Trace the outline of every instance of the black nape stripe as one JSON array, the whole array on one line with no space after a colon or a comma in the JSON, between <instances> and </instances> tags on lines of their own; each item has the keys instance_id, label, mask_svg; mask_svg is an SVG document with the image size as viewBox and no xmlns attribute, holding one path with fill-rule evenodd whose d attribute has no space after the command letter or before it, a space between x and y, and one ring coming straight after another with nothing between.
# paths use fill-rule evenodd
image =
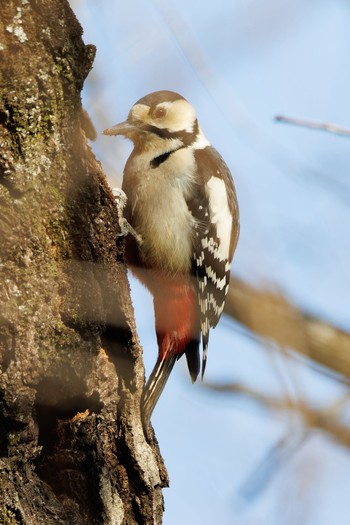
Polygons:
<instances>
[{"instance_id":1,"label":"black nape stripe","mask_svg":"<svg viewBox=\"0 0 350 525\"><path fill-rule=\"evenodd\" d=\"M159 167L162 163L166 161L172 152L172 151L168 152L167 152L151 160L150 163L151 167L154 168Z\"/></svg>"}]
</instances>

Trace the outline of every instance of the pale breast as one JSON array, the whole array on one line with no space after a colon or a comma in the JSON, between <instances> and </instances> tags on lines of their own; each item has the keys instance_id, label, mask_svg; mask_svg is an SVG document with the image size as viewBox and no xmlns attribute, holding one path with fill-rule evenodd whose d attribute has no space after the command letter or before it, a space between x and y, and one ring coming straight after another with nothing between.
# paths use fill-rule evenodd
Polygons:
<instances>
[{"instance_id":1,"label":"pale breast","mask_svg":"<svg viewBox=\"0 0 350 525\"><path fill-rule=\"evenodd\" d=\"M137 158L133 166L133 171L138 173L139 179L137 186L137 191L133 193L133 199L130 203L132 225L144 240L139 252L147 265L160 268L170 273L187 272L191 271L191 265L194 219L188 208L185 199L193 187L193 178L194 162L193 155L187 150L180 150L171 154L168 160L155 169L150 167L149 158Z\"/></svg>"}]
</instances>

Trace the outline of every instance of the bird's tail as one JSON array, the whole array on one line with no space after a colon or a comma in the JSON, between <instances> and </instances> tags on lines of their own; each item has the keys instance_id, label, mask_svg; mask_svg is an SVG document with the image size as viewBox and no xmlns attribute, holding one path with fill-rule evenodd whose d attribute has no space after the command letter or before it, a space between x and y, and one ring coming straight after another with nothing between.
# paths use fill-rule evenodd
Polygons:
<instances>
[{"instance_id":1,"label":"bird's tail","mask_svg":"<svg viewBox=\"0 0 350 525\"><path fill-rule=\"evenodd\" d=\"M159 357L152 371L144 389L141 401L141 406L142 422L145 435L149 441L150 439L150 418L157 402L164 388L170 374L176 361L180 356L172 351L171 346L168 351Z\"/></svg>"},{"instance_id":2,"label":"bird's tail","mask_svg":"<svg viewBox=\"0 0 350 525\"><path fill-rule=\"evenodd\" d=\"M145 387L142 399L142 415L145 435L149 440L149 424L152 413L176 361L185 353L192 381L195 381L199 371L198 341L199 337L199 323L196 291L184 276L174 277L155 276L152 282L154 299L157 340L159 351L158 359Z\"/></svg>"}]
</instances>

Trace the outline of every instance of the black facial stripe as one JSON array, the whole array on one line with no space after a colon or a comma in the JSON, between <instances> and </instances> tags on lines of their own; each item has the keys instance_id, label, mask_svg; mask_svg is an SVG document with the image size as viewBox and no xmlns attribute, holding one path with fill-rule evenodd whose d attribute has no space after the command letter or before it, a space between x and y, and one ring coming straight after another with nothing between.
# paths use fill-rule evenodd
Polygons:
<instances>
[{"instance_id":1,"label":"black facial stripe","mask_svg":"<svg viewBox=\"0 0 350 525\"><path fill-rule=\"evenodd\" d=\"M166 161L171 154L172 153L174 153L171 151L169 152L167 152L151 160L150 164L152 168L156 168L161 165L164 161ZM176 149L175 151L177 151Z\"/></svg>"},{"instance_id":2,"label":"black facial stripe","mask_svg":"<svg viewBox=\"0 0 350 525\"><path fill-rule=\"evenodd\" d=\"M171 154L176 152L184 148L184 146L180 146L180 147L160 155L160 156L153 158L150 162L150 164L152 168L156 168L158 167L164 162L168 159Z\"/></svg>"},{"instance_id":3,"label":"black facial stripe","mask_svg":"<svg viewBox=\"0 0 350 525\"><path fill-rule=\"evenodd\" d=\"M165 128L164 129L148 124L140 126L143 130L157 135L162 138L169 139L180 139L184 146L190 146L196 140L199 129L197 118L194 123L193 130L190 132L184 131L172 132Z\"/></svg>"}]
</instances>

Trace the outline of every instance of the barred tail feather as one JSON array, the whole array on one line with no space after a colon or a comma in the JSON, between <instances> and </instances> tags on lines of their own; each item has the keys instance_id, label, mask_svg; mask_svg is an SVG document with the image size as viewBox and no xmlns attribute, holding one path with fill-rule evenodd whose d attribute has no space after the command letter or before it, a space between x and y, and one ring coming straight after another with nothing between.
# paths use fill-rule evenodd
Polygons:
<instances>
[{"instance_id":1,"label":"barred tail feather","mask_svg":"<svg viewBox=\"0 0 350 525\"><path fill-rule=\"evenodd\" d=\"M158 359L151 373L144 390L141 401L141 410L143 427L146 438L150 441L150 418L157 402L164 388L170 374L176 361L179 356L170 351Z\"/></svg>"},{"instance_id":2,"label":"barred tail feather","mask_svg":"<svg viewBox=\"0 0 350 525\"><path fill-rule=\"evenodd\" d=\"M209 338L209 330L207 333L202 335L203 348L202 363L201 378L203 382L206 367L207 359L208 346Z\"/></svg>"}]
</instances>

